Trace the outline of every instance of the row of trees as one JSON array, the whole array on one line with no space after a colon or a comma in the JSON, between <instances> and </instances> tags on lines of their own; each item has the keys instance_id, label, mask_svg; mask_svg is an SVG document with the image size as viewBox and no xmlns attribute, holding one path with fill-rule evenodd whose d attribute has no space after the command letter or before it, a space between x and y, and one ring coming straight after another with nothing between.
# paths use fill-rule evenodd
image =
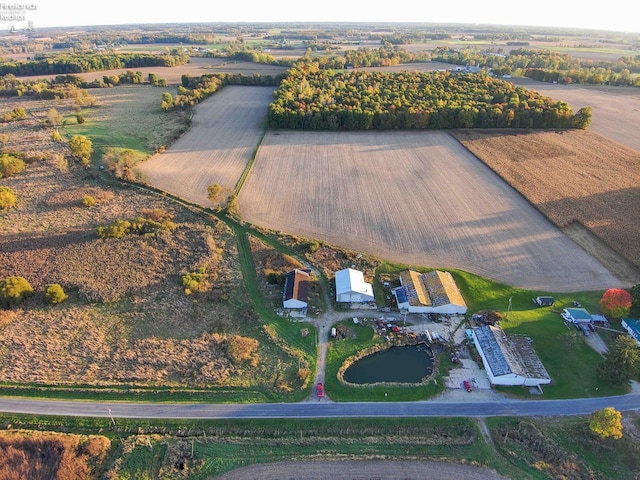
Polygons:
<instances>
[{"instance_id":1,"label":"row of trees","mask_svg":"<svg viewBox=\"0 0 640 480\"><path fill-rule=\"evenodd\" d=\"M591 120L591 111L588 106L574 115L567 102L557 102L538 93L483 74L458 74L447 72L404 72L394 73L358 71L336 72L321 70L314 64L301 64L297 67L290 69L288 77L282 81L268 112L268 124L270 128L325 130L412 129L487 128L586 128Z\"/></svg>"},{"instance_id":2,"label":"row of trees","mask_svg":"<svg viewBox=\"0 0 640 480\"><path fill-rule=\"evenodd\" d=\"M126 69L157 66L172 67L188 63L190 56L176 53L172 54L118 53L85 53L76 55L65 54L22 62L4 62L0 64L0 76L11 74L17 76L81 73L117 69Z\"/></svg>"},{"instance_id":3,"label":"row of trees","mask_svg":"<svg viewBox=\"0 0 640 480\"><path fill-rule=\"evenodd\" d=\"M182 75L182 84L178 89L175 97L168 92L163 92L161 106L164 111L180 110L190 108L209 97L225 85L277 86L286 74L276 76L255 74L253 75L221 73L223 74L209 74L198 77L192 77L188 75Z\"/></svg>"}]
</instances>

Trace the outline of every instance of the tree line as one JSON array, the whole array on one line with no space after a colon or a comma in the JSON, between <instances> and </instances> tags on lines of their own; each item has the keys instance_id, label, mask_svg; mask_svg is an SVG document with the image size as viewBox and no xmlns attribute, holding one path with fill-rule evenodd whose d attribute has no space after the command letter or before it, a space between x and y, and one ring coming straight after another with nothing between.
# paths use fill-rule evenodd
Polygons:
<instances>
[{"instance_id":1,"label":"tree line","mask_svg":"<svg viewBox=\"0 0 640 480\"><path fill-rule=\"evenodd\" d=\"M322 70L315 64L302 64L289 70L289 75L282 81L268 112L268 127L278 129L344 130L395 129L508 128L586 128L591 120L591 109L587 106L574 115L568 103L555 101L538 93L483 74L440 72L401 72L397 73L354 71L337 72Z\"/></svg>"},{"instance_id":2,"label":"tree line","mask_svg":"<svg viewBox=\"0 0 640 480\"><path fill-rule=\"evenodd\" d=\"M279 85L281 81L286 75L285 73L278 75L264 75L256 74L252 75L223 73L221 74L208 74L198 77L194 77L187 75L183 75L175 97L168 92L163 92L161 106L163 110L167 111L187 109L193 107L213 94L226 85L276 86Z\"/></svg>"},{"instance_id":3,"label":"tree line","mask_svg":"<svg viewBox=\"0 0 640 480\"><path fill-rule=\"evenodd\" d=\"M175 53L157 55L140 53L85 53L81 54L64 54L25 61L0 63L0 76L8 75L21 76L82 73L118 69L126 69L156 66L172 67L188 63L190 57L187 55Z\"/></svg>"}]
</instances>

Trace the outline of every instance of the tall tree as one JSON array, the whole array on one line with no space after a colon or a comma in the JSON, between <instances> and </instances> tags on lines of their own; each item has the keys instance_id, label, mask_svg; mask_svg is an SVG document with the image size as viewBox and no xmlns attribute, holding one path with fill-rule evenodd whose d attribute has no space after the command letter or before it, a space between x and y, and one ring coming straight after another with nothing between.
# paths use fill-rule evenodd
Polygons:
<instances>
[{"instance_id":1,"label":"tall tree","mask_svg":"<svg viewBox=\"0 0 640 480\"><path fill-rule=\"evenodd\" d=\"M611 288L604 293L599 303L601 312L605 315L614 318L620 318L625 317L628 315L633 302L633 298L629 292L625 290L616 288Z\"/></svg>"},{"instance_id":2,"label":"tall tree","mask_svg":"<svg viewBox=\"0 0 640 480\"><path fill-rule=\"evenodd\" d=\"M629 335L620 335L616 339L608 352L604 353L604 359L598 368L598 376L612 386L619 386L628 384L631 379L637 376L640 370L640 347L636 341Z\"/></svg>"},{"instance_id":3,"label":"tall tree","mask_svg":"<svg viewBox=\"0 0 640 480\"><path fill-rule=\"evenodd\" d=\"M608 407L603 409L593 412L590 418L589 426L592 433L602 438L610 438L619 439L623 437L622 414L613 407Z\"/></svg>"}]
</instances>

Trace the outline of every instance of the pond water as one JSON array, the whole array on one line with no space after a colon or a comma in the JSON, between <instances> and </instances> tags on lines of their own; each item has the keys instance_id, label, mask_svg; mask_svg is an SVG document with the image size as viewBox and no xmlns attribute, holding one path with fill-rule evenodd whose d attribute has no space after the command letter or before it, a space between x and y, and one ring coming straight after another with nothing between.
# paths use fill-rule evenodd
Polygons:
<instances>
[{"instance_id":1,"label":"pond water","mask_svg":"<svg viewBox=\"0 0 640 480\"><path fill-rule=\"evenodd\" d=\"M413 346L402 346L394 347L368 355L357 361L347 368L343 375L345 381L356 384L367 384L381 382L410 383L420 383L422 379L432 373L431 350L423 344Z\"/></svg>"}]
</instances>

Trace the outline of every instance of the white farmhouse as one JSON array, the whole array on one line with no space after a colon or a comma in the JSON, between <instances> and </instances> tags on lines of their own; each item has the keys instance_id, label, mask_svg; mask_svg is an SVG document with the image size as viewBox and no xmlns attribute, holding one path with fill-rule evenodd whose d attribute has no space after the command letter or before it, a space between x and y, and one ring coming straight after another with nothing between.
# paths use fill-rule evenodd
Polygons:
<instances>
[{"instance_id":1,"label":"white farmhouse","mask_svg":"<svg viewBox=\"0 0 640 480\"><path fill-rule=\"evenodd\" d=\"M503 330L498 327L487 325L471 329L471 334L475 345L480 355L491 384L496 385L538 387L551 382L551 378L536 353L528 339L521 335L505 334Z\"/></svg>"},{"instance_id":2,"label":"white farmhouse","mask_svg":"<svg viewBox=\"0 0 640 480\"><path fill-rule=\"evenodd\" d=\"M431 313L447 315L462 315L466 313L467 307L462 295L455 282L452 275L448 272L438 270L422 273L410 269L399 274L401 286L396 288L392 292L396 299L399 309L412 313Z\"/></svg>"},{"instance_id":3,"label":"white farmhouse","mask_svg":"<svg viewBox=\"0 0 640 480\"><path fill-rule=\"evenodd\" d=\"M354 269L348 268L335 272L336 296L336 302L343 303L364 303L375 302L372 284L365 282L363 272Z\"/></svg>"}]
</instances>

